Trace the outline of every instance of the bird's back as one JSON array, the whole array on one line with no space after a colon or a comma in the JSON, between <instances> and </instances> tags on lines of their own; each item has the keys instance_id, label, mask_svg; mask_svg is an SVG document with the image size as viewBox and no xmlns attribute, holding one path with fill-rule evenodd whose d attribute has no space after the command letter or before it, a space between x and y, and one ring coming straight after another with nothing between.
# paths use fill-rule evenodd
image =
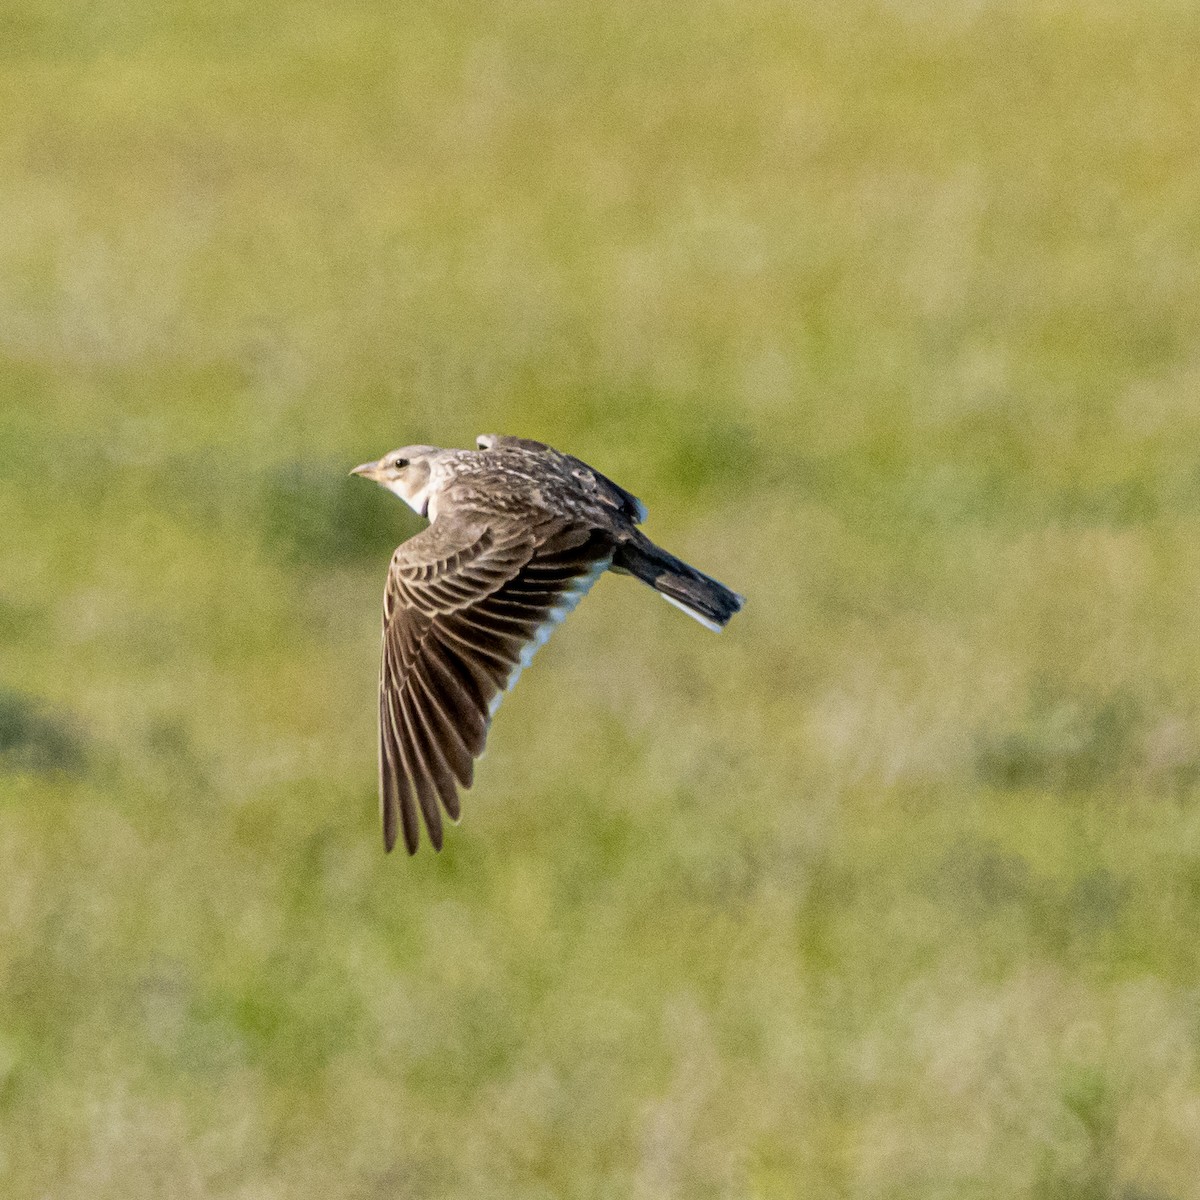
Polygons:
<instances>
[{"instance_id":1,"label":"bird's back","mask_svg":"<svg viewBox=\"0 0 1200 1200\"><path fill-rule=\"evenodd\" d=\"M535 497L539 503L559 511L570 511L582 517L590 516L602 523L637 524L646 518L646 508L639 499L594 468L577 458L535 440L501 435L483 435L476 440L480 451L474 456L489 477L493 471L512 488L523 487L526 495Z\"/></svg>"}]
</instances>

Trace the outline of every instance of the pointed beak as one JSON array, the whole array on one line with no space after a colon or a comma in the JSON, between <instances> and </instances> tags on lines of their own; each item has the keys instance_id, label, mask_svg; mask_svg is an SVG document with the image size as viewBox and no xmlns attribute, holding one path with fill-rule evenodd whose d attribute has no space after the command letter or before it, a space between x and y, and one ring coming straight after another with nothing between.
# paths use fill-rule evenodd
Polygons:
<instances>
[{"instance_id":1,"label":"pointed beak","mask_svg":"<svg viewBox=\"0 0 1200 1200\"><path fill-rule=\"evenodd\" d=\"M362 476L371 479L375 478L379 469L379 463L376 461L362 464L354 468L349 474Z\"/></svg>"}]
</instances>

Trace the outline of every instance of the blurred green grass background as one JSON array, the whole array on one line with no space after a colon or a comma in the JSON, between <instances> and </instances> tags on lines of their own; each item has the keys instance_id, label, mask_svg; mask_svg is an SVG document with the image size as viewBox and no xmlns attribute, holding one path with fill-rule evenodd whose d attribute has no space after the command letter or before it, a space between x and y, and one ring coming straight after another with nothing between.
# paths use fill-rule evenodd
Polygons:
<instances>
[{"instance_id":1,"label":"blurred green grass background","mask_svg":"<svg viewBox=\"0 0 1200 1200\"><path fill-rule=\"evenodd\" d=\"M64 1200L212 1197L1032 1197L1041 1200L1178 1200L1200 1196L1200 653L1195 622L1200 585L1200 16L1188 3L713 0L479 5L7 0L0 21L0 1194ZM442 856L383 857L376 822L373 718L379 606L388 552L420 523L345 470L404 442L464 445L487 430L541 437L592 462L648 501L651 535L750 596L746 611L717 639L624 580L603 581L502 708L464 816Z\"/></svg>"}]
</instances>

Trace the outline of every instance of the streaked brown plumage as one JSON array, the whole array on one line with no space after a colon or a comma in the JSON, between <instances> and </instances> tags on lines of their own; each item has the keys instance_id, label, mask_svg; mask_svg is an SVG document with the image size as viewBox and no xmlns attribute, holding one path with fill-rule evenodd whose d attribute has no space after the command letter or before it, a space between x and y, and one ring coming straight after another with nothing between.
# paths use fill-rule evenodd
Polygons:
<instances>
[{"instance_id":1,"label":"streaked brown plumage","mask_svg":"<svg viewBox=\"0 0 1200 1200\"><path fill-rule=\"evenodd\" d=\"M379 482L432 521L429 527L403 543L393 554L385 592L379 697L380 793L385 845L390 851L401 831L410 854L419 847L419 810L434 848L443 845L442 810L455 822L459 816L458 788L472 786L474 761L482 754L492 714L536 651L606 569L637 576L709 628L719 631L742 605L742 597L658 548L635 527L646 516L642 502L578 459L527 439L489 435L478 438L476 451L442 450L427 446L406 447L352 472Z\"/></svg>"}]
</instances>

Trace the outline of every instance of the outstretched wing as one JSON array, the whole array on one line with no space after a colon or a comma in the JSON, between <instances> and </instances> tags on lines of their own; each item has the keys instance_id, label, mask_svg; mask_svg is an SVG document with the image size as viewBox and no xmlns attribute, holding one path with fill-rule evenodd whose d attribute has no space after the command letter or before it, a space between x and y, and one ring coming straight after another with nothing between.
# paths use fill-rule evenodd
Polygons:
<instances>
[{"instance_id":1,"label":"outstretched wing","mask_svg":"<svg viewBox=\"0 0 1200 1200\"><path fill-rule=\"evenodd\" d=\"M475 759L482 754L491 718L503 697L538 649L610 564L614 545L609 534L555 519L536 527L500 529L486 523L448 528L437 522L399 547L392 558L384 601L384 626L379 698L380 790L385 846L391 850L401 829L410 855L419 842L418 806L434 848L442 847L442 806L453 821L459 819L458 787L471 787Z\"/></svg>"}]
</instances>

